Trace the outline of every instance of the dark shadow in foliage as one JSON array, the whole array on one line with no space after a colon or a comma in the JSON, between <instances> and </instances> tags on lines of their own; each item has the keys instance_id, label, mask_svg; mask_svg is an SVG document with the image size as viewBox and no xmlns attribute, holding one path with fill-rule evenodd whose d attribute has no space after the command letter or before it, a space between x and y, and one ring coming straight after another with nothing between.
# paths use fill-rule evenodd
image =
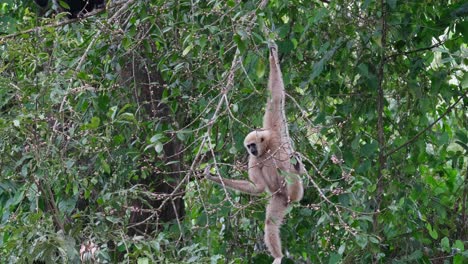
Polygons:
<instances>
[{"instance_id":1,"label":"dark shadow in foliage","mask_svg":"<svg viewBox=\"0 0 468 264\"><path fill-rule=\"evenodd\" d=\"M60 1L56 3L59 8L58 12L69 12L68 18L76 18L81 16L96 9L100 9L105 7L105 0L66 0L64 1ZM40 7L40 15L44 15L45 11L47 11L50 7L49 0L34 0L36 4Z\"/></svg>"},{"instance_id":2,"label":"dark shadow in foliage","mask_svg":"<svg viewBox=\"0 0 468 264\"><path fill-rule=\"evenodd\" d=\"M183 218L185 212L183 199L183 192L184 188L180 188L175 195L168 197L179 183L182 175L180 173L181 169L182 155L180 151L182 147L174 134L165 145L164 143L162 160L158 160L148 165L153 165L157 162L167 164L165 169L160 168L161 170L171 172L171 174L158 174L154 169L150 176L143 179L134 180L131 184L138 184L146 186L147 190L155 194L161 194L161 196L156 195L152 197L142 197L138 200L133 201L132 205L135 210L131 215L129 226L132 226L128 231L129 235L140 234L149 234L158 228L159 224L173 220ZM151 68L151 62L143 63L144 58L140 58L136 60L135 65L128 63L122 70L122 81L124 86L131 87L135 83L137 94L135 99L140 104L144 104L144 114L143 119L150 120L158 120L160 125L165 126L173 123L173 116L168 106L160 101L164 90L164 81L157 69ZM139 64L137 60L141 60Z\"/></svg>"}]
</instances>

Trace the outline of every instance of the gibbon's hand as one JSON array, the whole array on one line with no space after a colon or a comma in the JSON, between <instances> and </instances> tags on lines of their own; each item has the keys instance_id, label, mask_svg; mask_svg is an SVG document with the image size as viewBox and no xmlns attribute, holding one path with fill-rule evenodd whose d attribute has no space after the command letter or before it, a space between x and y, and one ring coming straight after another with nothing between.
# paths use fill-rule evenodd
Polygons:
<instances>
[{"instance_id":1,"label":"gibbon's hand","mask_svg":"<svg viewBox=\"0 0 468 264\"><path fill-rule=\"evenodd\" d=\"M275 258L272 264L281 264L282 262L282 258Z\"/></svg>"},{"instance_id":2,"label":"gibbon's hand","mask_svg":"<svg viewBox=\"0 0 468 264\"><path fill-rule=\"evenodd\" d=\"M215 177L217 176L215 176L210 173L211 167L211 165L207 165L204 170L204 175L206 179L214 181L212 180L217 178Z\"/></svg>"},{"instance_id":3,"label":"gibbon's hand","mask_svg":"<svg viewBox=\"0 0 468 264\"><path fill-rule=\"evenodd\" d=\"M274 42L269 42L269 45L268 45L270 52L270 62L274 64L273 65L279 65L278 51L278 47L276 43ZM273 59L273 62L271 62L271 59ZM278 70L279 72L281 71L279 70ZM278 67L280 66L276 66Z\"/></svg>"},{"instance_id":4,"label":"gibbon's hand","mask_svg":"<svg viewBox=\"0 0 468 264\"><path fill-rule=\"evenodd\" d=\"M278 50L278 49L277 45L274 41L270 40L268 42L268 49L269 47L270 51L277 50Z\"/></svg>"}]
</instances>

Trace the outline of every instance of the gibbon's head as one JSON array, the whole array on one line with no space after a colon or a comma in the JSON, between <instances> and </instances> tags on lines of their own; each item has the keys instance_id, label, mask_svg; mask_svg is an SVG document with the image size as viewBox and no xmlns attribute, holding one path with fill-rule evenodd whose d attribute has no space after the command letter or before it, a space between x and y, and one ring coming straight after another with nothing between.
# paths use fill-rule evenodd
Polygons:
<instances>
[{"instance_id":1,"label":"gibbon's head","mask_svg":"<svg viewBox=\"0 0 468 264\"><path fill-rule=\"evenodd\" d=\"M270 141L270 131L266 130L256 130L251 132L245 137L244 144L249 154L257 157L262 155L268 150L268 146Z\"/></svg>"}]
</instances>

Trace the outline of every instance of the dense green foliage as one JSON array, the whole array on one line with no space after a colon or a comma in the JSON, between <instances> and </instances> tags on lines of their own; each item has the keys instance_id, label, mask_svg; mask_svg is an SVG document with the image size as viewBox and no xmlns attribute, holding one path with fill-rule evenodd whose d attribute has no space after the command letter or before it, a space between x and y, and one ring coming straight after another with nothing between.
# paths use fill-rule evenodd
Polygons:
<instances>
[{"instance_id":1,"label":"dense green foliage","mask_svg":"<svg viewBox=\"0 0 468 264\"><path fill-rule=\"evenodd\" d=\"M30 263L34 260L56 263L87 261L145 263L271 263L262 241L266 196L254 197L226 190L201 179L200 171L208 164L215 164L222 176L245 178L246 154L242 146L243 138L250 130L261 125L268 71L266 42L271 38L278 43L288 98L286 103L291 136L309 171L303 178L306 187L305 198L289 212L281 234L287 256L296 263L464 263L468 260L468 97L467 50L468 34L468 5L460 1L344 1L270 0L263 10L257 1L214 0L210 1L158 0L111 2L107 10L75 21L66 20L66 15L38 17L32 1L6 0L0 6L0 263ZM153 198L175 207L174 197L181 195L184 200L186 214L158 221L156 229L135 234L129 233L135 208L133 201ZM152 183L159 180L176 187L165 193ZM163 212L151 203L144 209L155 216ZM168 149L177 147L175 158Z\"/></svg>"}]
</instances>

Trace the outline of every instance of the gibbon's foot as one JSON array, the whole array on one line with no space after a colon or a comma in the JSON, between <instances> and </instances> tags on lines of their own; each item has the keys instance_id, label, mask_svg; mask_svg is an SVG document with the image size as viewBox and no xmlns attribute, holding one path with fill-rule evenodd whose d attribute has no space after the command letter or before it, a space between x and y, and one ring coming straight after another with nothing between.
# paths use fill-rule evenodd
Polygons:
<instances>
[{"instance_id":1,"label":"gibbon's foot","mask_svg":"<svg viewBox=\"0 0 468 264\"><path fill-rule=\"evenodd\" d=\"M282 258L275 258L272 264L281 264L282 260Z\"/></svg>"},{"instance_id":2,"label":"gibbon's foot","mask_svg":"<svg viewBox=\"0 0 468 264\"><path fill-rule=\"evenodd\" d=\"M205 178L210 180L216 177L210 173L211 166L209 164L204 170L204 174Z\"/></svg>"},{"instance_id":3,"label":"gibbon's foot","mask_svg":"<svg viewBox=\"0 0 468 264\"><path fill-rule=\"evenodd\" d=\"M280 260L282 261L277 263L286 264L292 264L296 263L290 258L284 257Z\"/></svg>"},{"instance_id":4,"label":"gibbon's foot","mask_svg":"<svg viewBox=\"0 0 468 264\"><path fill-rule=\"evenodd\" d=\"M269 40L268 42L268 46L271 52L273 50L278 50L277 44L272 40Z\"/></svg>"}]
</instances>

